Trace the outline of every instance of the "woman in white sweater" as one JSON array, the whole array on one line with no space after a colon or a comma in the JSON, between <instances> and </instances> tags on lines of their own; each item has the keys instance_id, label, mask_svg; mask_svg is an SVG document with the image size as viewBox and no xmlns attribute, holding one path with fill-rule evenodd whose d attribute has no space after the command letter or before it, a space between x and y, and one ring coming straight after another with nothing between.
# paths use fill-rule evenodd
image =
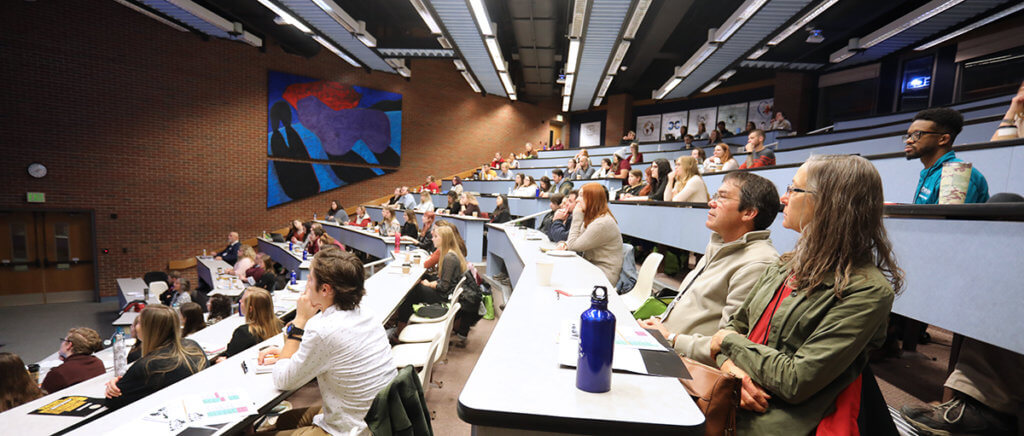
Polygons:
<instances>
[{"instance_id":1,"label":"woman in white sweater","mask_svg":"<svg viewBox=\"0 0 1024 436\"><path fill-rule=\"evenodd\" d=\"M599 268L614 287L618 281L623 262L622 239L618 224L608 207L608 195L603 186L597 183L587 183L580 189L578 199L573 211L573 218L567 241L558 244L560 248L580 252L584 258Z\"/></svg>"},{"instance_id":2,"label":"woman in white sweater","mask_svg":"<svg viewBox=\"0 0 1024 436\"><path fill-rule=\"evenodd\" d=\"M676 165L669 177L666 188L664 192L664 201L684 202L694 202L705 203L709 201L709 197L706 186L698 171L696 159L690 156L680 156L676 161Z\"/></svg>"}]
</instances>

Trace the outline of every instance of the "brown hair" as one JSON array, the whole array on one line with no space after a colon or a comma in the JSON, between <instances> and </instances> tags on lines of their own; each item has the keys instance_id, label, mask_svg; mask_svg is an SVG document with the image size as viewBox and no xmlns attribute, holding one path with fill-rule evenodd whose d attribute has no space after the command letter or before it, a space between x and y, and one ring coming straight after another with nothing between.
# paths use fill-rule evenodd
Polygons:
<instances>
[{"instance_id":1,"label":"brown hair","mask_svg":"<svg viewBox=\"0 0 1024 436\"><path fill-rule=\"evenodd\" d=\"M311 262L312 278L318 287L324 284L330 285L334 292L333 303L339 310L352 310L358 307L365 292L364 284L365 276L363 264L355 255L344 250L336 249L334 250L324 250L317 253Z\"/></svg>"},{"instance_id":2,"label":"brown hair","mask_svg":"<svg viewBox=\"0 0 1024 436\"><path fill-rule=\"evenodd\" d=\"M103 342L98 333L93 329L85 327L77 327L69 329L66 338L72 345L72 354L91 354L101 350L103 347Z\"/></svg>"},{"instance_id":3,"label":"brown hair","mask_svg":"<svg viewBox=\"0 0 1024 436\"><path fill-rule=\"evenodd\" d=\"M249 333L261 341L268 339L278 333L283 326L282 322L275 316L273 301L271 295L267 290L257 287L250 287L245 290L245 316Z\"/></svg>"},{"instance_id":4,"label":"brown hair","mask_svg":"<svg viewBox=\"0 0 1024 436\"><path fill-rule=\"evenodd\" d=\"M192 373L198 372L202 367L196 367L190 357L201 357L205 362L205 355L203 350L193 347L185 347L182 343L179 315L173 310L165 305L148 305L139 315L140 321L138 329L141 330L140 338L142 342L142 357L149 355L160 348L169 347L171 354L170 364L163 364L169 361L162 359L150 360L144 369L147 374L158 373L166 373L182 366L187 366ZM152 367L157 365L161 365L160 369Z\"/></svg>"},{"instance_id":5,"label":"brown hair","mask_svg":"<svg viewBox=\"0 0 1024 436\"><path fill-rule=\"evenodd\" d=\"M417 222L416 212L412 209L406 209L404 213L407 223L410 222L414 225L418 233L419 230L419 226Z\"/></svg>"},{"instance_id":6,"label":"brown hair","mask_svg":"<svg viewBox=\"0 0 1024 436\"><path fill-rule=\"evenodd\" d=\"M583 199L585 203L584 220L584 225L587 226L597 218L605 214L610 215L614 221L615 219L608 207L608 196L603 186L597 183L592 182L583 185L580 191L580 195Z\"/></svg>"},{"instance_id":7,"label":"brown hair","mask_svg":"<svg viewBox=\"0 0 1024 436\"><path fill-rule=\"evenodd\" d=\"M729 145L725 143L720 143L715 145L716 149L720 148L724 151L723 156L721 159L721 163L724 164L729 160L733 158Z\"/></svg>"},{"instance_id":8,"label":"brown hair","mask_svg":"<svg viewBox=\"0 0 1024 436\"><path fill-rule=\"evenodd\" d=\"M201 306L197 303L193 302L189 302L181 305L179 309L182 317L184 320L182 335L184 337L201 330L205 327L205 322L203 318Z\"/></svg>"},{"instance_id":9,"label":"brown hair","mask_svg":"<svg viewBox=\"0 0 1024 436\"><path fill-rule=\"evenodd\" d=\"M900 293L903 283L903 273L896 263L883 221L883 191L881 177L873 165L863 157L848 155L815 155L803 165L807 173L807 195L813 195L814 212L810 221L804 225L795 249L783 255L782 260L790 265L794 289L812 289L831 277L835 280L837 297L842 298L841 291L847 284L855 269L870 265L879 268L890 281L895 292Z\"/></svg>"},{"instance_id":10,"label":"brown hair","mask_svg":"<svg viewBox=\"0 0 1024 436\"><path fill-rule=\"evenodd\" d=\"M32 379L23 361L16 353L2 352L0 356L0 413L43 396L43 392Z\"/></svg>"},{"instance_id":11,"label":"brown hair","mask_svg":"<svg viewBox=\"0 0 1024 436\"><path fill-rule=\"evenodd\" d=\"M438 271L442 271L446 255L450 252L455 254L459 260L459 271L464 271L465 258L461 252L452 227L444 226L438 226L433 230L441 239L441 243L439 247L437 247L440 254L439 256Z\"/></svg>"}]
</instances>

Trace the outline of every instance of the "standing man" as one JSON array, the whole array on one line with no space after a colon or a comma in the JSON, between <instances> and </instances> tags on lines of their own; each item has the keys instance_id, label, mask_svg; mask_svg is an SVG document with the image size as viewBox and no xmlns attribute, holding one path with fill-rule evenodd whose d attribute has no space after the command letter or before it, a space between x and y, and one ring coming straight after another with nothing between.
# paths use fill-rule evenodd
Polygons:
<instances>
[{"instance_id":1,"label":"standing man","mask_svg":"<svg viewBox=\"0 0 1024 436\"><path fill-rule=\"evenodd\" d=\"M363 265L352 253L329 247L312 258L306 289L297 302L295 319L287 328L283 348L271 347L260 351L258 359L261 365L273 364L273 378L275 387L282 390L298 389L315 376L322 396L322 406L294 410L281 415L277 422L277 432L298 428L293 434L327 434L369 435L365 417L377 393L387 386L397 374L392 358L390 345L380 319L371 311L360 307L361 298L365 295Z\"/></svg>"},{"instance_id":2,"label":"standing man","mask_svg":"<svg viewBox=\"0 0 1024 436\"><path fill-rule=\"evenodd\" d=\"M552 242L559 242L567 240L572 221L572 212L577 202L578 194L578 190L572 190L565 198L562 202L561 207L554 212L550 227L546 233Z\"/></svg>"},{"instance_id":3,"label":"standing man","mask_svg":"<svg viewBox=\"0 0 1024 436\"><path fill-rule=\"evenodd\" d=\"M920 159L923 167L914 197L914 204L937 204L942 167L945 162L962 162L952 150L953 142L962 129L963 117L958 111L948 108L934 108L921 111L916 115L903 138L905 145L905 152L907 160ZM989 199L987 181L977 168L972 167L969 186L964 203L984 203Z\"/></svg>"},{"instance_id":4,"label":"standing man","mask_svg":"<svg viewBox=\"0 0 1024 436\"><path fill-rule=\"evenodd\" d=\"M239 236L237 232L231 231L228 236L228 243L227 247L215 256L215 260L222 260L232 265L234 265L237 260L238 252L240 247Z\"/></svg>"},{"instance_id":5,"label":"standing man","mask_svg":"<svg viewBox=\"0 0 1024 436\"><path fill-rule=\"evenodd\" d=\"M753 168L776 165L776 159L773 151L764 147L765 134L763 130L755 129L748 134L748 141L744 149L749 153L746 160L739 168L744 169Z\"/></svg>"},{"instance_id":6,"label":"standing man","mask_svg":"<svg viewBox=\"0 0 1024 436\"><path fill-rule=\"evenodd\" d=\"M709 203L710 208L705 225L712 231L710 241L702 258L681 283L678 295L661 316L639 321L644 328L659 330L678 353L709 365L716 365L710 355L711 337L727 324L733 314L743 302L754 284L770 264L777 260L778 255L769 238L771 232L767 229L778 215L780 204L778 193L771 181L750 172L733 172L726 175L721 186Z\"/></svg>"}]
</instances>

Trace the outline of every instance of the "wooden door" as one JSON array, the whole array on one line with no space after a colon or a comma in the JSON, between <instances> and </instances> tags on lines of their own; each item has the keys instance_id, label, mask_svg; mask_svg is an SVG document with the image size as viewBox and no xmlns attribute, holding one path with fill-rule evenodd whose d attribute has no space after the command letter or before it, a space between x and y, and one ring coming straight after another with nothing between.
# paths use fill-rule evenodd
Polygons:
<instances>
[{"instance_id":1,"label":"wooden door","mask_svg":"<svg viewBox=\"0 0 1024 436\"><path fill-rule=\"evenodd\" d=\"M92 217L89 212L10 211L0 213L0 305L17 305L79 301L93 301L95 297L93 254Z\"/></svg>"}]
</instances>

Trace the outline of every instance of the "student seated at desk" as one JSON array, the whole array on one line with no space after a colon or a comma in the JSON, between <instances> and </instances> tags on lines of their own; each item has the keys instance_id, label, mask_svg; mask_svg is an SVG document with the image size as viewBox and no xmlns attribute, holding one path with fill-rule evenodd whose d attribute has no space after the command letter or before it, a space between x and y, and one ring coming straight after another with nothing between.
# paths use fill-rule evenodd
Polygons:
<instances>
[{"instance_id":1,"label":"student seated at desk","mask_svg":"<svg viewBox=\"0 0 1024 436\"><path fill-rule=\"evenodd\" d=\"M190 280L181 277L178 281L174 295L171 302L171 307L178 307L184 304L192 301L191 294L191 289Z\"/></svg>"},{"instance_id":2,"label":"student seated at desk","mask_svg":"<svg viewBox=\"0 0 1024 436\"><path fill-rule=\"evenodd\" d=\"M300 244L304 242L306 238L309 228L304 225L300 220L293 220L290 227L289 226L289 231L285 237L285 241L290 241L294 244Z\"/></svg>"},{"instance_id":3,"label":"student seated at desk","mask_svg":"<svg viewBox=\"0 0 1024 436\"><path fill-rule=\"evenodd\" d=\"M664 194L669 184L669 180L672 175L672 169L671 165L667 159L660 158L653 161L650 167L651 171L651 191L647 196L650 200L661 201L664 199Z\"/></svg>"},{"instance_id":4,"label":"student seated at desk","mask_svg":"<svg viewBox=\"0 0 1024 436\"><path fill-rule=\"evenodd\" d=\"M344 223L349 221L348 215L338 201L332 199L330 208L325 215L326 220L340 223Z\"/></svg>"},{"instance_id":5,"label":"student seated at desk","mask_svg":"<svg viewBox=\"0 0 1024 436\"><path fill-rule=\"evenodd\" d=\"M622 267L623 255L621 234L617 222L608 207L608 194L603 186L597 183L591 182L582 187L572 213L572 222L567 241L558 244L559 249L582 252L584 258L594 264L603 272L610 283L617 283Z\"/></svg>"},{"instance_id":6,"label":"student seated at desk","mask_svg":"<svg viewBox=\"0 0 1024 436\"><path fill-rule=\"evenodd\" d=\"M309 253L314 255L318 252L330 246L336 247L342 249L346 247L338 241L325 232L325 231L322 227L312 230L315 236L315 240L309 248Z\"/></svg>"},{"instance_id":7,"label":"student seated at desk","mask_svg":"<svg viewBox=\"0 0 1024 436\"><path fill-rule=\"evenodd\" d=\"M384 328L371 311L360 307L361 300L365 294L363 264L352 254L341 250L330 249L319 252L311 261L306 289L297 301L296 316L289 328L282 348L272 347L259 351L259 364L274 364L273 377L275 388L283 390L298 389L315 376L322 396L322 406L318 408L298 409L287 412L278 418L276 431L280 434L320 435L325 434L371 435L364 419L377 393L387 386L397 374Z\"/></svg>"},{"instance_id":8,"label":"student seated at desk","mask_svg":"<svg viewBox=\"0 0 1024 436\"><path fill-rule=\"evenodd\" d=\"M234 266L233 270L228 273L237 276L239 280L244 281L247 279L246 272L256 264L256 251L250 246L243 244L239 250L238 259Z\"/></svg>"},{"instance_id":9,"label":"student seated at desk","mask_svg":"<svg viewBox=\"0 0 1024 436\"><path fill-rule=\"evenodd\" d=\"M128 352L126 361L130 364L141 358L142 342L140 335L140 331L138 327L142 316L136 316L130 327L130 336L136 340Z\"/></svg>"},{"instance_id":10,"label":"student seated at desk","mask_svg":"<svg viewBox=\"0 0 1024 436\"><path fill-rule=\"evenodd\" d=\"M417 224L417 219L415 211L410 209L406 209L404 213L405 219L405 223L402 224L401 229L401 236L407 236L411 238L418 238L419 234L419 230Z\"/></svg>"},{"instance_id":11,"label":"student seated at desk","mask_svg":"<svg viewBox=\"0 0 1024 436\"><path fill-rule=\"evenodd\" d=\"M390 207L384 207L382 210L382 219L380 223L381 236L391 236L400 233L400 225L395 215L395 211Z\"/></svg>"},{"instance_id":12,"label":"student seated at desk","mask_svg":"<svg viewBox=\"0 0 1024 436\"><path fill-rule=\"evenodd\" d=\"M464 258L467 256L467 250L465 242L457 228L448 221L437 221L434 225L434 227L446 227L452 230L455 239L460 252ZM424 268L428 270L437 266L442 253L439 247L436 248L428 259L424 261ZM433 239L433 231L430 234L431 239Z\"/></svg>"},{"instance_id":13,"label":"student seated at desk","mask_svg":"<svg viewBox=\"0 0 1024 436\"><path fill-rule=\"evenodd\" d=\"M435 226L433 233L433 242L438 248L439 258L436 279L432 280L425 278L412 289L398 310L398 321L403 322L407 321L413 312L413 305L421 303L438 303L447 302L456 286L467 270L467 263L461 251L454 233L450 227L444 226Z\"/></svg>"},{"instance_id":14,"label":"student seated at desk","mask_svg":"<svg viewBox=\"0 0 1024 436\"><path fill-rule=\"evenodd\" d=\"M106 385L106 406L111 409L117 409L147 396L204 369L208 364L204 351L197 343L189 339L182 339L179 318L172 308L161 305L152 305L145 308L139 316L140 321L138 329L142 342L142 357L128 368L124 376L111 379Z\"/></svg>"},{"instance_id":15,"label":"student seated at desk","mask_svg":"<svg viewBox=\"0 0 1024 436\"><path fill-rule=\"evenodd\" d=\"M447 203L446 210L448 214L456 215L460 213L462 209L462 205L460 200L461 196L461 191L458 193L452 190L447 193Z\"/></svg>"},{"instance_id":16,"label":"student seated at desk","mask_svg":"<svg viewBox=\"0 0 1024 436\"><path fill-rule=\"evenodd\" d=\"M168 273L167 290L163 291L158 297L161 304L170 305L174 297L181 275L179 271L170 271Z\"/></svg>"},{"instance_id":17,"label":"student seated at desk","mask_svg":"<svg viewBox=\"0 0 1024 436\"><path fill-rule=\"evenodd\" d=\"M197 303L193 302L189 302L180 306L179 311L182 324L182 337L186 337L201 330L206 327L201 306Z\"/></svg>"},{"instance_id":18,"label":"student seated at desk","mask_svg":"<svg viewBox=\"0 0 1024 436\"><path fill-rule=\"evenodd\" d=\"M25 364L17 354L6 352L0 352L0 413L41 397L44 395L30 375Z\"/></svg>"},{"instance_id":19,"label":"student seated at desk","mask_svg":"<svg viewBox=\"0 0 1024 436\"><path fill-rule=\"evenodd\" d=\"M352 226L365 227L369 225L372 221L370 217L367 213L365 207L361 205L356 207L356 211L352 218L352 220L347 223Z\"/></svg>"},{"instance_id":20,"label":"student seated at desk","mask_svg":"<svg viewBox=\"0 0 1024 436\"><path fill-rule=\"evenodd\" d=\"M814 431L835 430L829 434L856 433L855 423L858 412L861 374L868 362L868 352L883 344L891 305L903 282L903 274L895 262L883 222L883 192L881 176L868 160L858 156L813 156L798 169L781 203L785 204L783 226L800 233L795 249L767 268L726 327L712 337L709 353L723 369L742 379L741 410L737 417L738 434L808 434Z\"/></svg>"},{"instance_id":21,"label":"student seated at desk","mask_svg":"<svg viewBox=\"0 0 1024 436\"><path fill-rule=\"evenodd\" d=\"M214 359L214 363L219 363L228 358L280 333L283 325L279 318L275 316L272 296L268 291L257 287L249 287L244 292L239 304L239 309L246 320L245 324L240 326L235 329L225 351Z\"/></svg>"},{"instance_id":22,"label":"student seated at desk","mask_svg":"<svg viewBox=\"0 0 1024 436\"><path fill-rule=\"evenodd\" d=\"M215 295L211 295L207 303L208 318L207 319L207 326L212 325L232 315L233 312L231 298L221 294L217 294Z\"/></svg>"},{"instance_id":23,"label":"student seated at desk","mask_svg":"<svg viewBox=\"0 0 1024 436\"><path fill-rule=\"evenodd\" d=\"M638 169L634 169L629 172L626 185L625 183L622 188L616 192L616 200L624 199L628 199L635 196L639 196L640 191L644 188L643 179L643 171Z\"/></svg>"},{"instance_id":24,"label":"student seated at desk","mask_svg":"<svg viewBox=\"0 0 1024 436\"><path fill-rule=\"evenodd\" d=\"M420 202L413 210L416 212L420 212L433 211L435 207L433 203L431 195L431 191L425 190L420 192Z\"/></svg>"},{"instance_id":25,"label":"student seated at desk","mask_svg":"<svg viewBox=\"0 0 1024 436\"><path fill-rule=\"evenodd\" d=\"M709 197L706 186L698 171L697 164L698 160L688 156L681 156L676 159L676 166L671 173L666 179L666 186L663 197L664 201L683 202L694 202L705 203L709 201Z\"/></svg>"},{"instance_id":26,"label":"student seated at desk","mask_svg":"<svg viewBox=\"0 0 1024 436\"><path fill-rule=\"evenodd\" d=\"M546 234L552 242L561 242L567 240L573 219L573 210L580 193L576 190L572 190L563 199L558 209L554 211Z\"/></svg>"},{"instance_id":27,"label":"student seated at desk","mask_svg":"<svg viewBox=\"0 0 1024 436\"><path fill-rule=\"evenodd\" d=\"M432 211L428 211L423 214L423 224L416 237L418 241L418 247L430 253L436 250L435 249L432 239L432 232L435 219L435 213Z\"/></svg>"},{"instance_id":28,"label":"student seated at desk","mask_svg":"<svg viewBox=\"0 0 1024 436\"><path fill-rule=\"evenodd\" d=\"M480 209L479 204L475 197L472 193L468 192L463 192L462 196L460 200L462 207L458 214L465 216L473 216L480 213Z\"/></svg>"},{"instance_id":29,"label":"student seated at desk","mask_svg":"<svg viewBox=\"0 0 1024 436\"><path fill-rule=\"evenodd\" d=\"M50 370L41 384L42 389L47 392L52 393L64 388L105 373L103 362L92 354L103 348L103 343L98 333L93 329L84 327L76 327L69 330L64 338L58 351L58 358L63 361L61 365Z\"/></svg>"},{"instance_id":30,"label":"student seated at desk","mask_svg":"<svg viewBox=\"0 0 1024 436\"><path fill-rule=\"evenodd\" d=\"M507 197L505 194L500 194L496 199L496 206L494 210L490 215L490 222L497 224L507 222L512 219L510 214Z\"/></svg>"}]
</instances>

